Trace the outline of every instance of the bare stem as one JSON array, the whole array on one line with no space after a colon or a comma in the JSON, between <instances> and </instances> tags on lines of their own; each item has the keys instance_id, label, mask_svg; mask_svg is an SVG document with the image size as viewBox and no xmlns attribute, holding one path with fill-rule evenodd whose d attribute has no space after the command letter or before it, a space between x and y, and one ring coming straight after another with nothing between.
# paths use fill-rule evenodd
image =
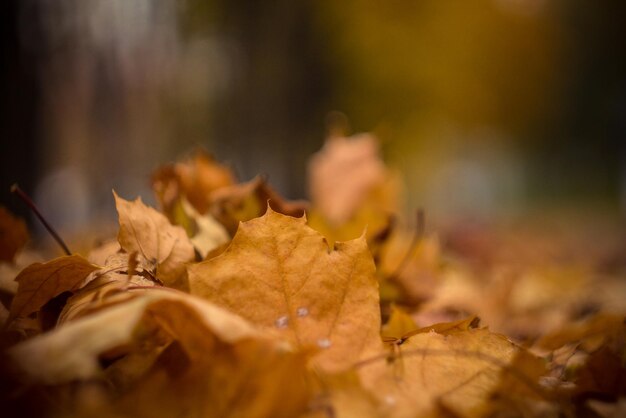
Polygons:
<instances>
[{"instance_id":1,"label":"bare stem","mask_svg":"<svg viewBox=\"0 0 626 418\"><path fill-rule=\"evenodd\" d=\"M13 184L10 189L12 193L18 196L30 209L37 217L41 222L46 229L51 235L63 250L66 255L71 255L71 252L65 243L56 231L47 221L43 216L36 206L32 200L17 184Z\"/></svg>"}]
</instances>

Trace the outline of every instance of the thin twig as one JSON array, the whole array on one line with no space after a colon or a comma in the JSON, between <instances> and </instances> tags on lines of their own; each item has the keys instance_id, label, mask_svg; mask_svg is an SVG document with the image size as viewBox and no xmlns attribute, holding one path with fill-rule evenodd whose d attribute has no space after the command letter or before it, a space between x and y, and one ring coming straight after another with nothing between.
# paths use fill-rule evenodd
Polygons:
<instances>
[{"instance_id":1,"label":"thin twig","mask_svg":"<svg viewBox=\"0 0 626 418\"><path fill-rule=\"evenodd\" d=\"M17 184L13 184L10 189L12 193L18 196L30 209L37 217L41 222L46 229L56 241L63 250L68 256L72 254L68 247L56 231L47 221L40 212L32 200Z\"/></svg>"}]
</instances>

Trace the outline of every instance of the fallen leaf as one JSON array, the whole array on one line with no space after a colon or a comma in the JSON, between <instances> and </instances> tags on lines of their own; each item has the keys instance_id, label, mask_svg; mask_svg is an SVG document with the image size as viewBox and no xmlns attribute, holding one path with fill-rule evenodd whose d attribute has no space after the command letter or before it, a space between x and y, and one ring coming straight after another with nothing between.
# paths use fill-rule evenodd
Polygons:
<instances>
[{"instance_id":1,"label":"fallen leaf","mask_svg":"<svg viewBox=\"0 0 626 418\"><path fill-rule=\"evenodd\" d=\"M367 391L361 385L358 374L351 369L350 371L330 375L324 374L318 374L318 384L320 387L314 401L310 408L310 413L301 418L325 418L329 417L344 418L376 418L381 416L377 410L377 404L375 398Z\"/></svg>"},{"instance_id":2,"label":"fallen leaf","mask_svg":"<svg viewBox=\"0 0 626 418\"><path fill-rule=\"evenodd\" d=\"M395 305L391 305L391 313L388 321L382 328L382 335L384 340L391 339L398 339L410 332L414 331L419 328L409 314L404 310Z\"/></svg>"},{"instance_id":3,"label":"fallen leaf","mask_svg":"<svg viewBox=\"0 0 626 418\"><path fill-rule=\"evenodd\" d=\"M249 182L233 185L216 190L211 194L212 202L210 211L227 229L231 234L235 233L240 222L249 220L263 215L268 207L268 201L272 209L281 214L298 217L303 215L307 205L305 201L289 201L281 197L267 182L263 177L259 176Z\"/></svg>"},{"instance_id":4,"label":"fallen leaf","mask_svg":"<svg viewBox=\"0 0 626 418\"><path fill-rule=\"evenodd\" d=\"M156 276L168 286L180 287L185 269L185 263L192 261L195 257L193 246L182 227L171 225L164 215L143 204L140 198L132 202L122 199L114 192L120 227L118 235L118 240L122 249L129 253L136 251L146 259L157 263L157 269Z\"/></svg>"},{"instance_id":5,"label":"fallen leaf","mask_svg":"<svg viewBox=\"0 0 626 418\"><path fill-rule=\"evenodd\" d=\"M287 351L267 341L249 339L232 345L216 344L205 346L201 360L189 358L184 352L182 345L172 344L156 363L152 370L116 403L115 410L121 412L124 416L143 417L165 416L172 417L200 416L208 418L247 417L251 418L272 417L298 417L307 409L310 392L304 355Z\"/></svg>"},{"instance_id":6,"label":"fallen leaf","mask_svg":"<svg viewBox=\"0 0 626 418\"><path fill-rule=\"evenodd\" d=\"M205 151L198 149L188 160L160 168L154 173L152 179L153 188L163 208L164 212L170 215L175 204L182 197L186 198L195 208L199 212L203 214L207 212L211 203L211 193L217 189L235 184L235 177L229 168L216 162L214 158Z\"/></svg>"},{"instance_id":7,"label":"fallen leaf","mask_svg":"<svg viewBox=\"0 0 626 418\"><path fill-rule=\"evenodd\" d=\"M0 261L7 261L12 262L17 252L25 245L29 238L28 230L26 224L23 219L16 217L4 207L0 205Z\"/></svg>"},{"instance_id":8,"label":"fallen leaf","mask_svg":"<svg viewBox=\"0 0 626 418\"><path fill-rule=\"evenodd\" d=\"M331 223L339 225L348 221L367 197L368 193L377 186L383 183L385 176L385 166L378 154L378 143L375 137L369 134L361 134L350 138L340 137L334 137L328 138L322 149L309 160L309 193L314 204Z\"/></svg>"},{"instance_id":9,"label":"fallen leaf","mask_svg":"<svg viewBox=\"0 0 626 418\"><path fill-rule=\"evenodd\" d=\"M378 291L374 265L364 238L338 244L331 250L321 234L306 226L306 218L293 218L279 214L268 208L264 216L241 224L231 244L224 253L210 260L188 267L190 291L236 313L267 330L272 330L285 337L297 347L313 346L322 349L315 358L316 364L327 370L340 370L346 368L363 356L380 349Z\"/></svg>"},{"instance_id":10,"label":"fallen leaf","mask_svg":"<svg viewBox=\"0 0 626 418\"><path fill-rule=\"evenodd\" d=\"M0 294L3 293L13 295L17 292L18 284L15 280L16 276L25 268L35 263L45 261L39 253L31 250L25 250L18 253L12 263L6 262L0 262Z\"/></svg>"},{"instance_id":11,"label":"fallen leaf","mask_svg":"<svg viewBox=\"0 0 626 418\"><path fill-rule=\"evenodd\" d=\"M68 323L54 330L23 342L9 349L8 354L12 360L31 382L38 382L52 384L96 377L101 374L102 369L99 362L99 356L105 352L129 343L139 333L150 334L148 323L156 322L172 336L180 340L188 354L193 358L204 355L207 349L218 339L226 343L233 343L243 339L261 336L249 323L234 315L205 301L174 291L154 290L144 291L137 297L122 304L116 305Z\"/></svg>"},{"instance_id":12,"label":"fallen leaf","mask_svg":"<svg viewBox=\"0 0 626 418\"><path fill-rule=\"evenodd\" d=\"M441 246L437 236L431 235L422 238L415 244L412 235L400 230L392 234L381 250L379 269L379 274L383 280L388 280L400 287L405 300L414 303L426 300L432 297L442 278L442 265Z\"/></svg>"},{"instance_id":13,"label":"fallen leaf","mask_svg":"<svg viewBox=\"0 0 626 418\"><path fill-rule=\"evenodd\" d=\"M194 224L192 228L194 232L190 239L191 242L202 258L204 258L212 251L224 244L230 241L230 237L224 226L217 221L214 217L209 214L201 215L188 203L183 198L182 205L186 215Z\"/></svg>"},{"instance_id":14,"label":"fallen leaf","mask_svg":"<svg viewBox=\"0 0 626 418\"><path fill-rule=\"evenodd\" d=\"M48 301L66 291L75 291L83 285L85 280L92 273L100 268L78 255L60 257L46 263L36 263L23 270L15 279L18 283L18 289L10 307L10 320L19 317L25 317L38 310Z\"/></svg>"},{"instance_id":15,"label":"fallen leaf","mask_svg":"<svg viewBox=\"0 0 626 418\"><path fill-rule=\"evenodd\" d=\"M382 358L362 363L359 371L364 385L378 400L385 413L392 417L407 417L435 415L442 408L459 417L479 417L489 401L491 395L504 387L512 391L511 379L519 384L513 390L530 385L532 390L541 391L535 383L544 370L543 362L527 353L504 337L484 329L458 330L451 334L440 334L434 330L414 335L404 341L388 363ZM519 355L524 356L523 367L515 366ZM401 368L394 366L395 362L401 362Z\"/></svg>"}]
</instances>

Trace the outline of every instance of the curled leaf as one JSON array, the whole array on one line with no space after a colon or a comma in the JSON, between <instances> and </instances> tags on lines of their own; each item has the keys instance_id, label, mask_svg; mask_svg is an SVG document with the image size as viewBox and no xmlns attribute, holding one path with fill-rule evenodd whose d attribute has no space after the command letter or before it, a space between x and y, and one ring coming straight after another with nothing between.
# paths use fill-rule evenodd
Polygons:
<instances>
[{"instance_id":1,"label":"curled leaf","mask_svg":"<svg viewBox=\"0 0 626 418\"><path fill-rule=\"evenodd\" d=\"M259 335L250 324L240 318L206 302L190 296L169 291L152 291L120 304L68 323L52 331L26 341L11 348L7 353L19 369L32 381L51 384L71 381L77 379L86 379L98 376L102 370L98 359L101 354L129 343L141 333L146 334L150 323L144 320L156 321L160 328L164 328L176 339L180 340L188 355L194 358L204 355L206 349L213 344L216 338L227 343L233 343L242 339Z\"/></svg>"}]
</instances>

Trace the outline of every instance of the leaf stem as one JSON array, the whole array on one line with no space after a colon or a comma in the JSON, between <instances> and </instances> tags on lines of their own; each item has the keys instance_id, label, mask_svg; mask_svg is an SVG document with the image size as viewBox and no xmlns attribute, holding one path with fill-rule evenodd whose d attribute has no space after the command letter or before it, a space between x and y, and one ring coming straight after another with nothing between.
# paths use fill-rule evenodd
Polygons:
<instances>
[{"instance_id":1,"label":"leaf stem","mask_svg":"<svg viewBox=\"0 0 626 418\"><path fill-rule=\"evenodd\" d=\"M36 216L41 222L46 229L64 251L67 256L71 255L71 252L65 243L56 231L47 221L43 216L34 203L30 197L15 183L11 186L10 191L14 194L18 196L29 208Z\"/></svg>"}]
</instances>

